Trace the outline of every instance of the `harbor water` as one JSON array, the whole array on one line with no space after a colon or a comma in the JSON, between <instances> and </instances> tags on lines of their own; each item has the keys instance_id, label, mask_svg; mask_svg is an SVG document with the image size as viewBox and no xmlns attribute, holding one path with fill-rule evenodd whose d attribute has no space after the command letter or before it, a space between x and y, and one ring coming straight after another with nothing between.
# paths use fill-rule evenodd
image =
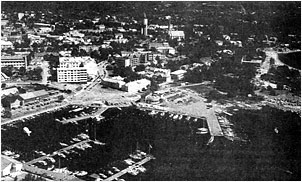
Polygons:
<instances>
[{"instance_id":1,"label":"harbor water","mask_svg":"<svg viewBox=\"0 0 302 182\"><path fill-rule=\"evenodd\" d=\"M124 160L129 159L129 155L137 150L152 154L156 158L143 165L147 170L136 175L127 174L121 177L126 180L155 180L159 181L164 180L254 180L300 180L301 155L300 116L294 113L281 111L270 107L265 107L260 111L239 110L227 119L234 124L233 129L240 135L248 136L246 141L231 141L223 137L216 137L211 145L206 145L210 138L210 134L198 134L198 128L207 127L204 120L184 117L175 117L168 113L152 113L131 107L122 109L112 108L103 113L104 119L100 120L92 119L87 119L73 123L62 123L57 121L80 115L84 113L93 113L96 109L87 107L80 110L76 107L70 106L59 111L42 114L32 119L10 125L2 126L2 152L8 150L20 155L17 160L27 162L42 156L41 151L48 154L65 147L61 145L70 145L78 142L79 134L86 134L93 140L99 141L105 145L88 142L85 149L81 148L74 148L60 156L58 155L53 156L54 161L47 160L45 165L43 162L33 164L39 167L52 170L65 168L68 172L77 174L81 171L88 172L79 178L85 180L94 180L88 175L101 173L109 177L112 172L112 166L121 169L127 167ZM29 137L23 130L26 126L31 132Z\"/></svg>"}]
</instances>

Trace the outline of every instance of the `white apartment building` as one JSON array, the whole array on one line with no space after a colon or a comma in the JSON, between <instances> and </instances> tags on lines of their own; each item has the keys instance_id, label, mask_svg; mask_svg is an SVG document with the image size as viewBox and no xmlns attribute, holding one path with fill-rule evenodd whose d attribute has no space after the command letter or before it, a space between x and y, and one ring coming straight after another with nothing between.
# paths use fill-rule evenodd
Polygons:
<instances>
[{"instance_id":1,"label":"white apartment building","mask_svg":"<svg viewBox=\"0 0 302 182\"><path fill-rule=\"evenodd\" d=\"M87 68L84 67L84 60L80 57L60 57L59 60L60 64L58 69L57 67L57 76L58 82L63 83L83 83L87 82L88 78Z\"/></svg>"}]
</instances>

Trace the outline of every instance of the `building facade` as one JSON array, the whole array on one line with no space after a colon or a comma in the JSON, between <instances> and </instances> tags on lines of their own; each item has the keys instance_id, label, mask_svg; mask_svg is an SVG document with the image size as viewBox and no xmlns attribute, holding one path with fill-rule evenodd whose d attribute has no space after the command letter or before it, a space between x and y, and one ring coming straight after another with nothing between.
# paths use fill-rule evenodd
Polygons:
<instances>
[{"instance_id":1,"label":"building facade","mask_svg":"<svg viewBox=\"0 0 302 182\"><path fill-rule=\"evenodd\" d=\"M12 55L6 56L2 55L1 58L1 67L13 66L13 67L17 68L24 67L26 70L27 66L27 57L22 55L18 55L10 56Z\"/></svg>"},{"instance_id":2,"label":"building facade","mask_svg":"<svg viewBox=\"0 0 302 182\"><path fill-rule=\"evenodd\" d=\"M88 77L87 68L84 67L85 61L80 57L60 57L59 59L60 65L59 63L59 68L57 68L57 78L59 83L86 83L88 79Z\"/></svg>"}]
</instances>

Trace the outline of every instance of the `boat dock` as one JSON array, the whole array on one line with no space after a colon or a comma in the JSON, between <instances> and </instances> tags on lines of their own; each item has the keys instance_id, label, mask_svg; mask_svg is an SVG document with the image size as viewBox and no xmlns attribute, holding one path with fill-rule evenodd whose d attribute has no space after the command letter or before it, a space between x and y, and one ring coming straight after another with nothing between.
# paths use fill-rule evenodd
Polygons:
<instances>
[{"instance_id":1,"label":"boat dock","mask_svg":"<svg viewBox=\"0 0 302 182\"><path fill-rule=\"evenodd\" d=\"M214 110L215 109L211 108L206 111L207 113L207 122L210 134L212 135L210 136L224 136L224 135L221 128L216 115L215 116Z\"/></svg>"},{"instance_id":2,"label":"boat dock","mask_svg":"<svg viewBox=\"0 0 302 182\"><path fill-rule=\"evenodd\" d=\"M77 146L82 146L80 145L93 141L89 139L82 141L71 145L67 147L66 147L54 152L51 154L40 157L33 160L25 163L27 165L31 165L39 161L47 159L49 157L55 156L56 155L60 152L64 151L69 150Z\"/></svg>"},{"instance_id":3,"label":"boat dock","mask_svg":"<svg viewBox=\"0 0 302 182\"><path fill-rule=\"evenodd\" d=\"M155 111L160 112L164 112L172 114L182 115L184 116L188 116L192 118L206 118L206 121L208 125L209 131L211 136L224 136L221 128L216 115L215 116L214 110L213 108L205 109L204 115L203 116L199 115L184 113L179 111L167 110L160 109L154 108L142 107L144 108L138 107L139 109L144 110Z\"/></svg>"},{"instance_id":4,"label":"boat dock","mask_svg":"<svg viewBox=\"0 0 302 182\"><path fill-rule=\"evenodd\" d=\"M75 122L82 120L91 118L93 116L89 115L88 116L84 116L73 118L68 119L64 120L57 121L64 124Z\"/></svg>"},{"instance_id":5,"label":"boat dock","mask_svg":"<svg viewBox=\"0 0 302 182\"><path fill-rule=\"evenodd\" d=\"M104 180L105 181L110 181L114 180L127 173L133 169L144 164L149 161L153 159L154 159L154 157L150 155L147 156L147 157L140 161L134 164L123 170L119 172Z\"/></svg>"}]
</instances>

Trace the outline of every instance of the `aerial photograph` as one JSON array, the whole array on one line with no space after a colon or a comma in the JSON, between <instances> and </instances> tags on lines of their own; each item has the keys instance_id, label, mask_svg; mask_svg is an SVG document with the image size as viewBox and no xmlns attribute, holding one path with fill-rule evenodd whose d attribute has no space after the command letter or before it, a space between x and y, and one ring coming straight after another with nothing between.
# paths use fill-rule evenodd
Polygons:
<instances>
[{"instance_id":1,"label":"aerial photograph","mask_svg":"<svg viewBox=\"0 0 302 182\"><path fill-rule=\"evenodd\" d=\"M295 1L20 1L1 1L1 181L301 181L301 1Z\"/></svg>"}]
</instances>

